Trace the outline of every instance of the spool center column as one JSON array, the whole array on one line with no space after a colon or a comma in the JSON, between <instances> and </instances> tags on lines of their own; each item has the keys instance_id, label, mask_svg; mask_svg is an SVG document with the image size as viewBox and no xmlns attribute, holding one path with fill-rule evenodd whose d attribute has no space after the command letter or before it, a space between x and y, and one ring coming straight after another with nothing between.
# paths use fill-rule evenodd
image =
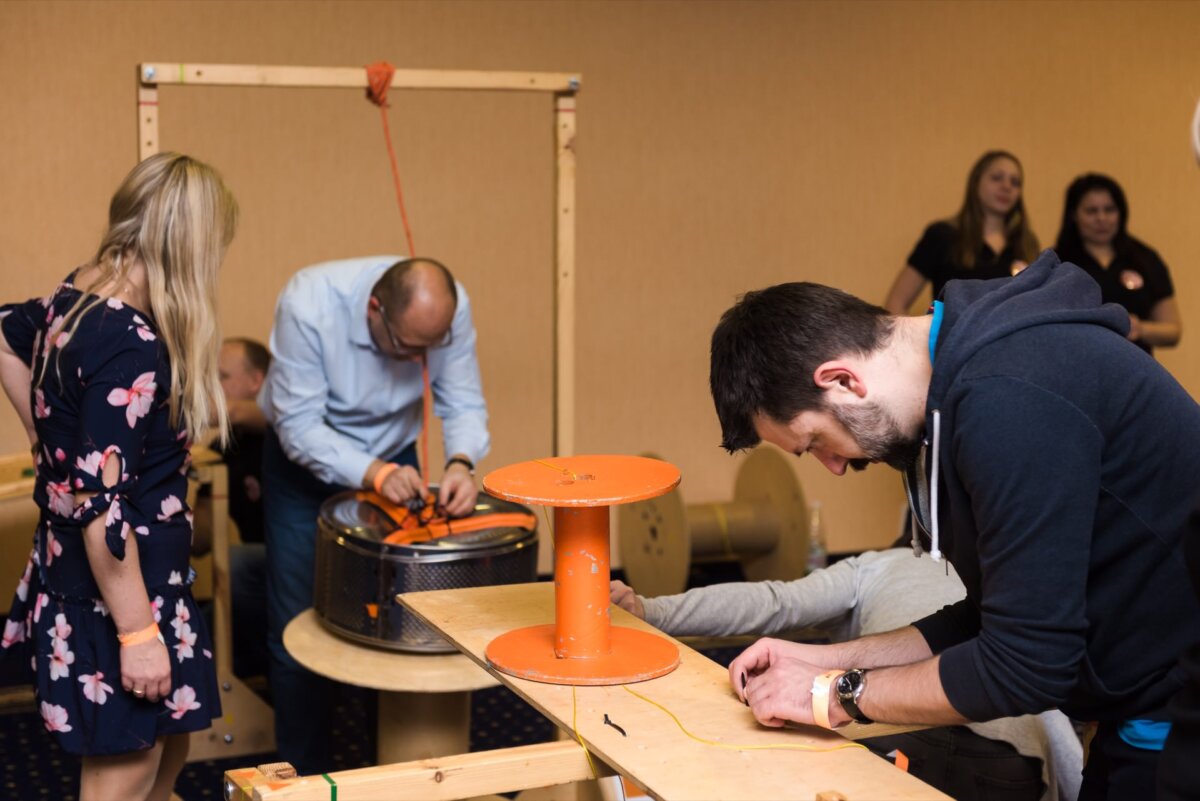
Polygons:
<instances>
[{"instance_id":1,"label":"spool center column","mask_svg":"<svg viewBox=\"0 0 1200 801\"><path fill-rule=\"evenodd\" d=\"M556 507L554 511L555 529L555 598L556 612L555 655L559 658L590 658L609 654L611 650L609 606L610 558L609 533L609 506L590 507Z\"/></svg>"}]
</instances>

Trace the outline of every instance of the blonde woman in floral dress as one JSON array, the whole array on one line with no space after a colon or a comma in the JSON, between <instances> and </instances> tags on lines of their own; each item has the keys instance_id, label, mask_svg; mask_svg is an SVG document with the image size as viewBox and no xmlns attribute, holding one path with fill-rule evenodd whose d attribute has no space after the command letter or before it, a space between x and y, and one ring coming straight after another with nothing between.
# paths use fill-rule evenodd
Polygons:
<instances>
[{"instance_id":1,"label":"blonde woman in floral dress","mask_svg":"<svg viewBox=\"0 0 1200 801\"><path fill-rule=\"evenodd\" d=\"M44 299L0 307L0 381L28 431L37 470L34 498L41 511L33 549L3 631L2 655L29 661L44 724L66 751L83 756L81 799L167 799L186 757L188 732L206 728L221 714L210 640L190 591L191 514L185 503L189 443L212 418L224 432L227 422L215 368L220 341L214 310L218 269L236 227L237 205L217 174L207 165L177 154L160 154L144 161L129 174L111 201L108 230L94 259L71 274Z\"/></svg>"}]
</instances>

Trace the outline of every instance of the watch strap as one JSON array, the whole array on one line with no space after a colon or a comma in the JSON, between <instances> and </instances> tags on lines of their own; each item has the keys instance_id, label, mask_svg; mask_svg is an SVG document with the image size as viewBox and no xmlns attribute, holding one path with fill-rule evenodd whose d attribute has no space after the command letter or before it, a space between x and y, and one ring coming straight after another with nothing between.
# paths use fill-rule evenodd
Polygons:
<instances>
[{"instance_id":1,"label":"watch strap","mask_svg":"<svg viewBox=\"0 0 1200 801\"><path fill-rule=\"evenodd\" d=\"M860 683L854 691L844 693L838 690L837 695L843 709L854 721L864 724L873 724L873 720L863 713L857 703L858 699L865 687L865 678L866 670L860 669L846 672L854 672L860 675Z\"/></svg>"},{"instance_id":2,"label":"watch strap","mask_svg":"<svg viewBox=\"0 0 1200 801\"><path fill-rule=\"evenodd\" d=\"M457 463L465 466L470 474L474 476L475 467L474 463L467 458L459 456L454 456L445 463L444 470L448 470L452 465Z\"/></svg>"}]
</instances>

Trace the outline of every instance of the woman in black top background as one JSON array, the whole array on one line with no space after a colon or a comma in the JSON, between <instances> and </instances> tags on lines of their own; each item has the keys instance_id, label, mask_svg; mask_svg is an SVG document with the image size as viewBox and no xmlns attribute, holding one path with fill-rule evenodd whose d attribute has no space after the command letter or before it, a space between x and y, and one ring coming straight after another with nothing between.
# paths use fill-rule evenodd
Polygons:
<instances>
[{"instance_id":1,"label":"woman in black top background","mask_svg":"<svg viewBox=\"0 0 1200 801\"><path fill-rule=\"evenodd\" d=\"M1119 303L1130 315L1131 329L1128 338L1148 352L1154 347L1170 347L1178 344L1182 328L1168 269L1155 251L1127 233L1128 207L1124 192L1114 179L1103 174L1089 173L1076 179L1067 189L1062 221L1055 249L1061 261L1074 263L1088 272L1100 285L1104 302Z\"/></svg>"},{"instance_id":2,"label":"woman in black top background","mask_svg":"<svg viewBox=\"0 0 1200 801\"><path fill-rule=\"evenodd\" d=\"M1038 255L1038 241L1029 226L1023 203L1023 170L1017 158L1007 151L995 150L982 155L971 168L962 205L955 217L929 225L889 290L884 306L891 314L905 314L928 282L933 284L933 298L937 298L946 282L953 279L1006 277L1017 273Z\"/></svg>"}]
</instances>

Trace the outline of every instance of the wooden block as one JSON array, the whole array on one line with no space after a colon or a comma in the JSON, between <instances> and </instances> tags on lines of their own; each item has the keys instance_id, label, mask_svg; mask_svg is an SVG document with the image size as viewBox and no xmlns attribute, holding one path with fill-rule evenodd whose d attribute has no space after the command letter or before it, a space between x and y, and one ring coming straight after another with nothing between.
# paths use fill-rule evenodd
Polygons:
<instances>
[{"instance_id":1,"label":"wooden block","mask_svg":"<svg viewBox=\"0 0 1200 801\"><path fill-rule=\"evenodd\" d=\"M818 792L814 801L848 801L847 797L838 791L829 790L831 791L826 791Z\"/></svg>"}]
</instances>

